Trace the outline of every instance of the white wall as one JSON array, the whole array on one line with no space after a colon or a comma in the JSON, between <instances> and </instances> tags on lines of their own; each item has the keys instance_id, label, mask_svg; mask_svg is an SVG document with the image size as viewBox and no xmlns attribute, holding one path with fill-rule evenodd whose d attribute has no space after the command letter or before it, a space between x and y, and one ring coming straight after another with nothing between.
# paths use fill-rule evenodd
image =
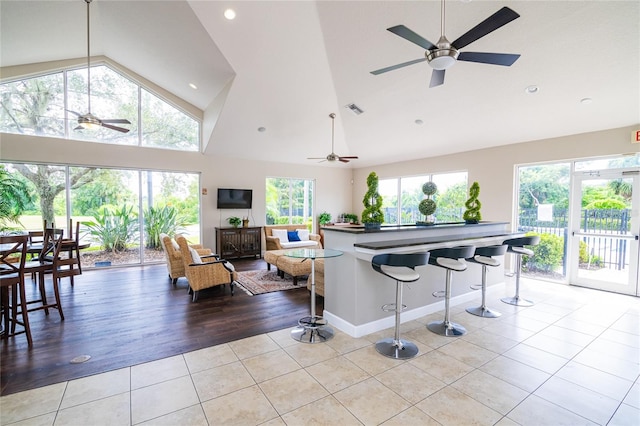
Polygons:
<instances>
[{"instance_id":1,"label":"white wall","mask_svg":"<svg viewBox=\"0 0 640 426\"><path fill-rule=\"evenodd\" d=\"M473 181L478 181L481 189L479 199L482 203L482 220L511 222L513 217L515 174L516 165L541 162L552 162L582 158L622 155L626 153L640 153L640 144L631 144L632 131L639 129L640 125L636 126L515 144L443 156L356 169L354 171L352 210L359 215L363 209L362 198L366 190L366 178L371 171L375 171L380 179L404 176L409 176L467 170L469 186Z\"/></svg>"}]
</instances>

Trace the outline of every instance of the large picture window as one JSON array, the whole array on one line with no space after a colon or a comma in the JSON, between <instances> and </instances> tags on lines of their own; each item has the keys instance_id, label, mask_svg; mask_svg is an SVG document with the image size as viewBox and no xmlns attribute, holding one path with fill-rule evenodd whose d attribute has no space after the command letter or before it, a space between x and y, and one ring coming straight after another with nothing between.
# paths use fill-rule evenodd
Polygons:
<instances>
[{"instance_id":1,"label":"large picture window","mask_svg":"<svg viewBox=\"0 0 640 426\"><path fill-rule=\"evenodd\" d=\"M56 137L113 144L145 146L186 151L199 151L200 123L192 117L106 65L91 66L91 113L101 119L125 118L132 123L123 126L130 130L124 133L101 127L79 129L76 116L89 113L87 68L69 69L56 73L13 81L0 84L0 132Z\"/></svg>"},{"instance_id":2,"label":"large picture window","mask_svg":"<svg viewBox=\"0 0 640 426\"><path fill-rule=\"evenodd\" d=\"M313 225L314 209L313 204L315 184L313 180L289 178L266 178L266 224L306 224L311 230Z\"/></svg>"},{"instance_id":3,"label":"large picture window","mask_svg":"<svg viewBox=\"0 0 640 426\"><path fill-rule=\"evenodd\" d=\"M418 205L425 196L422 191L422 185L427 182L432 181L438 186L438 191L433 197L437 204L437 208L435 213L436 221L440 223L447 222L461 222L464 211L464 203L466 199L467 185L467 172L462 172L381 179L379 183L379 191L383 198L383 210L385 217L384 223L399 225L414 224L425 219L418 209Z\"/></svg>"},{"instance_id":4,"label":"large picture window","mask_svg":"<svg viewBox=\"0 0 640 426\"><path fill-rule=\"evenodd\" d=\"M194 173L178 173L166 171L128 170L121 169L41 164L0 163L0 171L17 184L13 186L19 189L13 196L18 200L21 191L23 201L12 218L0 217L2 228L27 231L43 229L44 222L64 230L65 235L69 235L68 221L81 223L81 241L91 245L81 253L83 264L89 267L99 264L124 265L163 261L164 257L159 236L162 232L171 235L182 232L192 243L200 242L200 226L199 175Z\"/></svg>"}]
</instances>

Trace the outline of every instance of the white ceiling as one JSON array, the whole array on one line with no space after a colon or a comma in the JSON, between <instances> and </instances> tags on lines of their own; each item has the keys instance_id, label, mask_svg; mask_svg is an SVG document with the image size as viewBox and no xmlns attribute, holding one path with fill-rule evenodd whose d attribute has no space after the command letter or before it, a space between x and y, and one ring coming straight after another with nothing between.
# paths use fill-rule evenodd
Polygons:
<instances>
[{"instance_id":1,"label":"white ceiling","mask_svg":"<svg viewBox=\"0 0 640 426\"><path fill-rule=\"evenodd\" d=\"M511 68L460 61L447 71L444 86L428 89L431 70L425 62L376 76L368 71L423 57L423 49L385 30L402 23L435 44L440 36L440 1L145 1L93 0L91 7L91 55L104 55L205 111L205 119L217 120L206 150L207 154L325 166L359 167L640 124L640 1L447 1L445 34L452 41L505 5L520 13L521 17L461 50L522 54ZM86 5L84 0L1 1L0 63L2 67L86 56ZM331 112L335 112L335 152L340 155L358 155L360 159L348 164L316 162L305 158L326 156L331 150ZM234 8L238 16L232 22L222 18L225 8ZM357 116L344 107L353 102L366 112ZM530 85L540 86L537 95L527 95L524 89ZM581 98L593 98L591 105L580 104ZM198 85L197 91L188 87L188 82Z\"/></svg>"}]
</instances>

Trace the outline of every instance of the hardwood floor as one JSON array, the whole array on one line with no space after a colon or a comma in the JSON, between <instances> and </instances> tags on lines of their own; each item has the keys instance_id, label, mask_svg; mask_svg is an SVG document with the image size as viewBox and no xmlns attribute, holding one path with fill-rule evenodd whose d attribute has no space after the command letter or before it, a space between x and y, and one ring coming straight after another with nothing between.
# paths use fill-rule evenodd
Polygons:
<instances>
[{"instance_id":1,"label":"hardwood floor","mask_svg":"<svg viewBox=\"0 0 640 426\"><path fill-rule=\"evenodd\" d=\"M29 350L24 334L0 341L0 368L1 396L46 385L138 364L296 325L298 318L309 314L309 293L305 287L293 290L250 296L236 287L235 295L231 297L228 285L223 292L221 287L202 291L198 302L191 303L186 279L182 277L174 287L168 278L166 266L162 264L152 266L88 270L75 278L75 286L71 287L68 279L63 279L60 289L65 320L61 322L57 311L53 310L47 317L43 311L33 312L29 317L35 345ZM236 270L267 269L264 260L233 260ZM69 361L81 355L91 355L90 361L74 364ZM35 298L36 285L27 278L27 291ZM317 298L317 312L322 313L323 298ZM47 278L47 289L53 298L51 277Z\"/></svg>"}]
</instances>

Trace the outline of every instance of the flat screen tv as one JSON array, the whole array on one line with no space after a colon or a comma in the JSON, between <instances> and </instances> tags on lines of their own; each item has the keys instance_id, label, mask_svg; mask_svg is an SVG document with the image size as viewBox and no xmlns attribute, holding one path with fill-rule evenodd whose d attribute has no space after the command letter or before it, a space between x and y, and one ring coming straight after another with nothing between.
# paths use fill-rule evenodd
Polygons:
<instances>
[{"instance_id":1,"label":"flat screen tv","mask_svg":"<svg viewBox=\"0 0 640 426\"><path fill-rule=\"evenodd\" d=\"M252 189L238 189L218 188L217 197L217 209L252 209Z\"/></svg>"}]
</instances>

